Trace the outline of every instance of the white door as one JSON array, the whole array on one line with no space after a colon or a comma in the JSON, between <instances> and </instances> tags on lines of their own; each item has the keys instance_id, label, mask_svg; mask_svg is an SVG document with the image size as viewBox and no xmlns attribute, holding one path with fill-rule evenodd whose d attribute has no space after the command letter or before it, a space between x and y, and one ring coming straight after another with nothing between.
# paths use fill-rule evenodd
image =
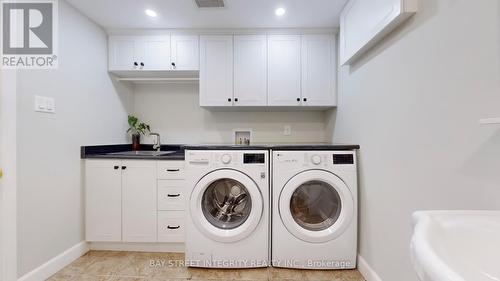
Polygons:
<instances>
[{"instance_id":1,"label":"white door","mask_svg":"<svg viewBox=\"0 0 500 281\"><path fill-rule=\"evenodd\" d=\"M191 219L198 230L211 239L221 242L228 243L239 241L245 238L253 232L259 224L264 207L262 194L254 181L246 175L235 170L221 169L210 173L205 176L196 184L190 198L190 211Z\"/></svg>"},{"instance_id":2,"label":"white door","mask_svg":"<svg viewBox=\"0 0 500 281\"><path fill-rule=\"evenodd\" d=\"M312 243L323 243L339 237L352 222L354 214L354 199L349 189L343 181L335 175L323 170L308 170L297 175L290 179L283 188L279 198L279 212L282 222L289 232L299 239Z\"/></svg>"},{"instance_id":3,"label":"white door","mask_svg":"<svg viewBox=\"0 0 500 281\"><path fill-rule=\"evenodd\" d=\"M172 35L171 40L171 68L174 70L199 70L199 36L195 35Z\"/></svg>"},{"instance_id":4,"label":"white door","mask_svg":"<svg viewBox=\"0 0 500 281\"><path fill-rule=\"evenodd\" d=\"M109 39L109 70L131 70L138 69L140 61L139 52L138 48L140 47L137 43L137 37L131 36L111 36Z\"/></svg>"},{"instance_id":5,"label":"white door","mask_svg":"<svg viewBox=\"0 0 500 281\"><path fill-rule=\"evenodd\" d=\"M336 105L336 64L335 41L333 35L302 35L302 99L303 105L310 106L332 106Z\"/></svg>"},{"instance_id":6,"label":"white door","mask_svg":"<svg viewBox=\"0 0 500 281\"><path fill-rule=\"evenodd\" d=\"M170 55L170 36L144 36L139 39L141 57L140 62L140 69L149 70L170 70L171 66Z\"/></svg>"},{"instance_id":7,"label":"white door","mask_svg":"<svg viewBox=\"0 0 500 281\"><path fill-rule=\"evenodd\" d=\"M85 185L86 241L102 241L117 242L121 241L121 229L122 225L121 210L121 188L122 184L121 173L121 161L115 160L85 160Z\"/></svg>"},{"instance_id":8,"label":"white door","mask_svg":"<svg viewBox=\"0 0 500 281\"><path fill-rule=\"evenodd\" d=\"M296 106L301 105L301 35L269 35L268 40L268 105L273 106Z\"/></svg>"},{"instance_id":9,"label":"white door","mask_svg":"<svg viewBox=\"0 0 500 281\"><path fill-rule=\"evenodd\" d=\"M233 106L233 36L228 36L200 36L200 106Z\"/></svg>"},{"instance_id":10,"label":"white door","mask_svg":"<svg viewBox=\"0 0 500 281\"><path fill-rule=\"evenodd\" d=\"M130 160L122 162L122 220L123 242L157 242L157 190L156 180L157 182L156 162L147 160L139 161Z\"/></svg>"},{"instance_id":11,"label":"white door","mask_svg":"<svg viewBox=\"0 0 500 281\"><path fill-rule=\"evenodd\" d=\"M265 35L235 35L234 40L234 106L265 106L267 103L267 39Z\"/></svg>"}]
</instances>

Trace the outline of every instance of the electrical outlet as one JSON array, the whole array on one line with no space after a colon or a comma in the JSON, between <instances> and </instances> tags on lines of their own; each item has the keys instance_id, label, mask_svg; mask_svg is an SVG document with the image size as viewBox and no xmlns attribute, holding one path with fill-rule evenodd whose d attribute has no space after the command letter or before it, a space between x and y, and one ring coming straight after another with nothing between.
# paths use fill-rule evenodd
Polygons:
<instances>
[{"instance_id":1,"label":"electrical outlet","mask_svg":"<svg viewBox=\"0 0 500 281\"><path fill-rule=\"evenodd\" d=\"M292 129L290 125L285 125L284 128L284 135L286 136L290 136L292 133Z\"/></svg>"}]
</instances>

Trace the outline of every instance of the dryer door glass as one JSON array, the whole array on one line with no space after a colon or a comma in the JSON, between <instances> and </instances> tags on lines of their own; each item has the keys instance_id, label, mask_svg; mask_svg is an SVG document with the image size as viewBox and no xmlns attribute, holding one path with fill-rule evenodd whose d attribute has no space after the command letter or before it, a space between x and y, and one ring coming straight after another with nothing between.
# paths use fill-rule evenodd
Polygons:
<instances>
[{"instance_id":1,"label":"dryer door glass","mask_svg":"<svg viewBox=\"0 0 500 281\"><path fill-rule=\"evenodd\" d=\"M223 178L215 181L208 186L203 195L202 202L202 210L205 217L213 226L222 229L234 229L245 223L251 212L251 197L246 187L241 183L233 179Z\"/></svg>"},{"instance_id":2,"label":"dryer door glass","mask_svg":"<svg viewBox=\"0 0 500 281\"><path fill-rule=\"evenodd\" d=\"M302 183L293 193L290 202L290 208L291 214L296 223L307 230L314 231L321 231L330 228L338 219L340 215L342 206L340 196L336 190L330 184L320 181L315 180Z\"/></svg>"}]
</instances>

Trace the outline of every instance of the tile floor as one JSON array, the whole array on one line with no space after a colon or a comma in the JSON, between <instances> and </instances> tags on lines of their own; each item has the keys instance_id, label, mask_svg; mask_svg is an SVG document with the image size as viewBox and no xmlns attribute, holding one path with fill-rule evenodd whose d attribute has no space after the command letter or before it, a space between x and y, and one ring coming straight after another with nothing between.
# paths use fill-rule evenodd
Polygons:
<instances>
[{"instance_id":1,"label":"tile floor","mask_svg":"<svg viewBox=\"0 0 500 281\"><path fill-rule=\"evenodd\" d=\"M184 254L173 253L116 252L106 251L91 251L63 269L47 280L54 281L137 281L159 281L212 280L217 281L238 280L252 281L283 280L290 281L294 280L309 281L365 281L357 270L300 270L271 268L253 269L239 269L235 270L190 268L175 265L183 262ZM158 266L150 266L151 261L158 261ZM165 262L165 266L161 266L161 262Z\"/></svg>"}]
</instances>

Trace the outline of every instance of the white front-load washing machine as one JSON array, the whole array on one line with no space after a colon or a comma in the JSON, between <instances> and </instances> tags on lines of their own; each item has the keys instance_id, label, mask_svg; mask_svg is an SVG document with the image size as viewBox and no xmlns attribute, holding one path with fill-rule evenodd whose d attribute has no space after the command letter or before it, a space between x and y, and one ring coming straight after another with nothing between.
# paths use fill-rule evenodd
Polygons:
<instances>
[{"instance_id":1,"label":"white front-load washing machine","mask_svg":"<svg viewBox=\"0 0 500 281\"><path fill-rule=\"evenodd\" d=\"M269 266L269 183L269 150L186 150L186 169L188 177L189 198L186 228L186 265L192 267L221 268L246 268L265 267Z\"/></svg>"},{"instance_id":2,"label":"white front-load washing machine","mask_svg":"<svg viewBox=\"0 0 500 281\"><path fill-rule=\"evenodd\" d=\"M272 264L276 267L311 269L350 269L356 267L357 245L357 172L355 151L276 151L272 153Z\"/></svg>"}]
</instances>

